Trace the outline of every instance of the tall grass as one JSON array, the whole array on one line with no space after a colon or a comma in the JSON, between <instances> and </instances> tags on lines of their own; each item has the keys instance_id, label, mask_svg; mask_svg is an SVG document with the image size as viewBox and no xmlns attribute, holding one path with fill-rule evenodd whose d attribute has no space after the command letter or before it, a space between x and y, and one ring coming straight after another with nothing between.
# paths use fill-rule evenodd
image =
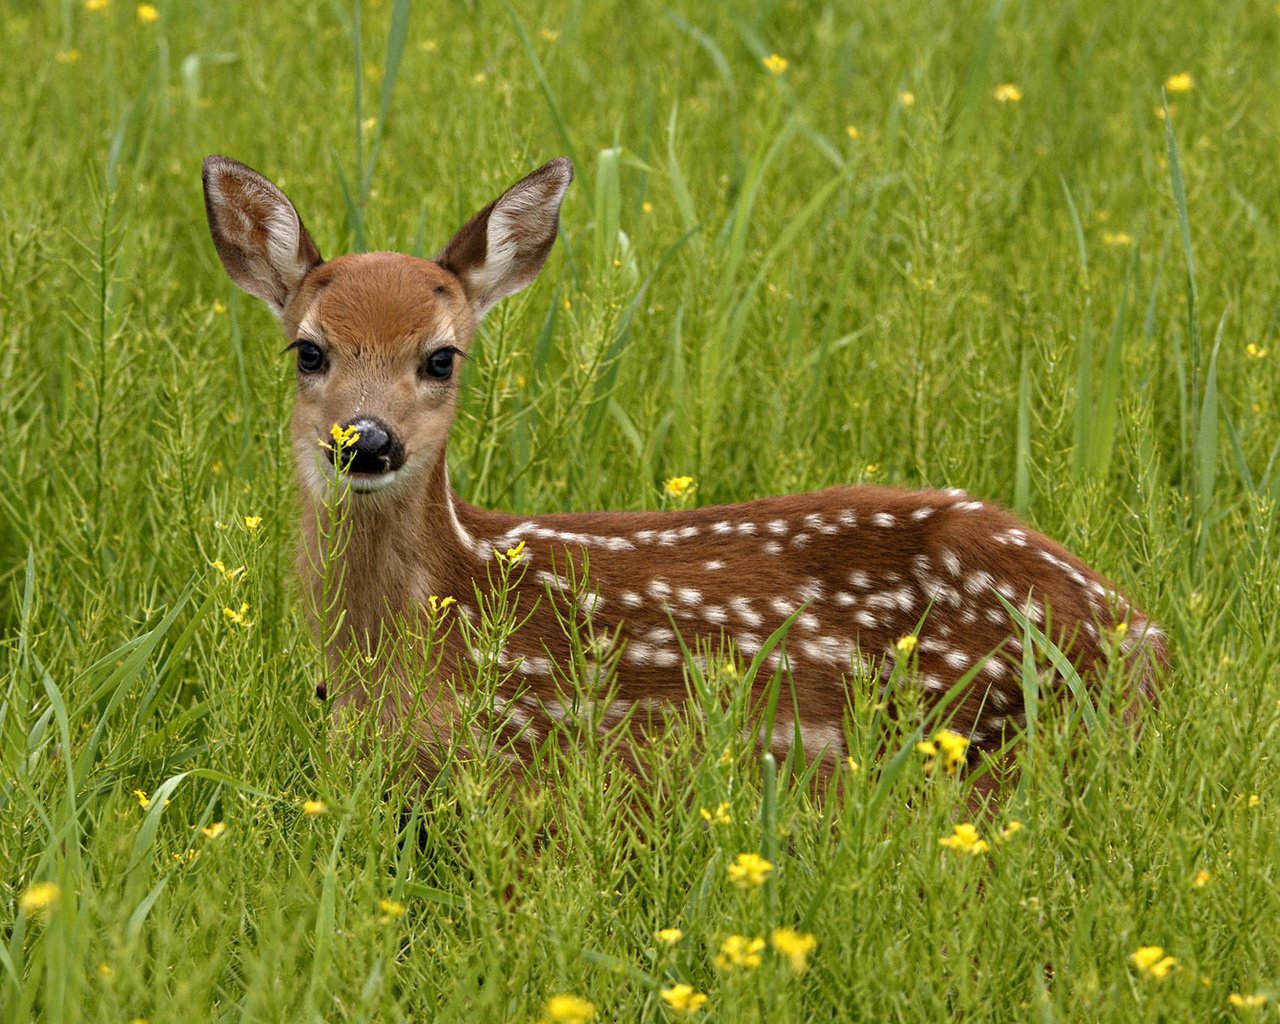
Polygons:
<instances>
[{"instance_id":1,"label":"tall grass","mask_svg":"<svg viewBox=\"0 0 1280 1024\"><path fill-rule=\"evenodd\" d=\"M30 0L0 12L0 431L0 859L0 1020L539 1020L553 994L582 996L603 1020L677 1020L660 993L681 982L708 996L704 1020L1265 1020L1280 999L1277 783L1280 427L1272 128L1280 114L1273 59L1280 19L1268 4L1056 5L898 0L878 5L529 3L249 5ZM364 247L434 253L454 228L526 170L563 151L577 164L559 241L541 281L493 311L477 339L450 453L455 486L470 500L519 511L659 507L664 477L693 474L703 503L858 481L958 487L1010 504L1119 582L1171 632L1176 661L1162 698L1135 737L1109 694L1063 709L1026 683L1035 711L1004 806L977 826L990 851L969 856L938 845L968 818L966 785L916 750L935 728L902 688L892 716L875 688L852 680L840 785L815 793L800 751L776 766L742 737L753 666L690 658L690 710L643 750L637 775L616 771L616 736L594 728L603 679L582 658L563 668L576 702L515 796L494 800L494 759L463 750L426 792L405 782L396 743L337 741L314 687L325 678L293 579L296 503L286 425L293 381L268 314L226 282L207 238L199 188L199 159L214 151L257 165L291 194L326 256ZM803 974L767 942L783 926L817 937ZM765 938L759 966L717 967L723 942ZM760 888L733 885L727 869L745 852L773 863ZM1177 964L1161 981L1133 964L1131 953L1158 944ZM477 707L498 682L493 665L458 684ZM757 682L771 701L789 699L783 676ZM485 631L499 636L511 611L495 605ZM1269 997L1262 1009L1237 1008L1230 995Z\"/></svg>"}]
</instances>

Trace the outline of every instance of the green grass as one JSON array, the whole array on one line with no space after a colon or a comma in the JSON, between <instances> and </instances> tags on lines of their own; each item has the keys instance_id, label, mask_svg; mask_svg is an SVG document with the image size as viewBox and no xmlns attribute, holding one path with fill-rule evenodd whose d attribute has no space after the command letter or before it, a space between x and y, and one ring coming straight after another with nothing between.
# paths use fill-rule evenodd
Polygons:
<instances>
[{"instance_id":1,"label":"green grass","mask_svg":"<svg viewBox=\"0 0 1280 1024\"><path fill-rule=\"evenodd\" d=\"M709 995L704 1021L1154 1021L1275 1019L1280 998L1280 715L1277 506L1280 495L1280 246L1274 127L1280 120L1280 18L1270 2L1153 3L605 4L330 4L164 3L148 24L123 0L91 13L80 0L20 0L0 12L0 430L0 1006L0 1020L536 1020L556 992L591 999L601 1020L664 1021L659 989L681 980ZM422 796L399 782L394 745L334 746L314 689L321 667L293 580L295 497L286 425L293 376L268 313L226 281L206 234L199 160L214 151L254 164L289 191L326 256L360 245L432 254L469 214L534 165L565 152L578 166L557 247L538 284L493 311L479 339L450 453L455 486L473 502L528 511L658 507L663 478L690 473L707 504L861 480L961 488L1009 504L1119 582L1170 631L1176 665L1137 742L1103 706L1089 728L1041 706L1019 784L984 836L1017 819L1024 829L976 858L937 846L966 813L962 783L926 776L907 715L896 728L859 696L849 728L861 770L820 800L736 743L732 679L703 680L698 713L647 752L642 786L614 773L607 743L584 720L566 722L570 753L547 751L520 799L493 801L487 764L459 763ZM722 940L788 925L818 937L809 972L797 977L770 951L759 968L725 973L713 965ZM776 869L758 891L729 885L726 866L746 851L764 852ZM1162 945L1178 964L1162 982L1139 974L1128 955ZM52 911L21 913L18 899L39 881L61 889ZM1195 80L1160 120L1162 82L1184 70ZM1270 995L1263 1010L1233 1008L1229 993ZM698 811L725 803L729 823L708 825ZM1000 82L1021 87L1020 102L995 102ZM760 61L774 51L790 62L776 77ZM686 933L673 948L653 938L664 926ZM231 584L209 567L248 568Z\"/></svg>"}]
</instances>

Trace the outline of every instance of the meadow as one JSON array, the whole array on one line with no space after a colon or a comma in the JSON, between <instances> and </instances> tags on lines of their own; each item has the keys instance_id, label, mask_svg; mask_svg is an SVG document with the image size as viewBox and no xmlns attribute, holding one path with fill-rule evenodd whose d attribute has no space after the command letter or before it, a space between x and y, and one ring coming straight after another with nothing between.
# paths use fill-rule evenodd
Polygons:
<instances>
[{"instance_id":1,"label":"meadow","mask_svg":"<svg viewBox=\"0 0 1280 1024\"><path fill-rule=\"evenodd\" d=\"M1272 2L876 2L585 3L580 0L320 3L9 0L0 19L0 665L0 1021L1251 1021L1280 1013L1280 570L1276 514L1280 491L1280 13ZM297 496L286 428L294 374L271 316L222 274L205 226L199 163L210 152L249 162L289 192L324 254L387 248L431 256L469 215L545 159L567 154L577 166L555 250L537 283L490 313L473 354L449 458L455 489L475 504L531 512L713 503L860 481L960 488L1011 507L1119 583L1169 631L1174 665L1138 736L1110 713L1044 706L1022 739L1021 774L994 815L970 818L965 785L915 748L928 729L854 694L842 785L817 794L734 738L740 702L712 700L648 753L643 786L614 772L607 738L572 720L569 752L549 751L516 797L495 801L487 764L462 762L424 791L405 784L395 747L371 741L360 758L329 746L321 662L294 579ZM662 484L686 474L697 489L675 500ZM975 825L975 841L942 846L958 823Z\"/></svg>"}]
</instances>

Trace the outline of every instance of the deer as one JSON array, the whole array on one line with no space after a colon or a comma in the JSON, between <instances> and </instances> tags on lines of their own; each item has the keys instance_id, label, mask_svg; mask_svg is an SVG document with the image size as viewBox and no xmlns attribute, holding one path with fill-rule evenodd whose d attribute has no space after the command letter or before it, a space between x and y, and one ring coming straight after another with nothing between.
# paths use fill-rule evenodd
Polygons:
<instances>
[{"instance_id":1,"label":"deer","mask_svg":"<svg viewBox=\"0 0 1280 1024\"><path fill-rule=\"evenodd\" d=\"M492 698L506 728L530 744L545 739L564 701L556 669L570 657L562 616L570 614L608 640L617 675L604 720L618 721L635 709L688 704L688 650L699 644L726 645L745 659L762 654L774 633L785 628L785 641L768 653L767 670L786 672L795 698L779 703L771 743L781 755L797 742L829 771L844 758L850 679L883 677L907 653L924 701L947 706L949 728L967 741L967 758L991 755L1025 722L1022 666L1032 634L1050 642L1080 678L1097 682L1117 659L1134 692L1133 713L1155 699L1170 658L1163 631L1111 581L998 505L953 489L906 490L865 484L689 509L519 515L473 507L452 491L446 457L463 362L487 310L535 280L553 247L574 168L567 158L554 159L519 180L464 224L433 260L391 252L355 253L324 261L291 201L268 179L234 159L209 155L202 168L207 220L218 257L235 285L266 303L281 327L297 367L291 434L301 493L299 573L319 606L321 539L336 511L322 500L337 480L350 534L341 553L341 629L327 640L335 670L345 649L374 658L389 621L439 614L441 604L472 622L504 558L520 569L504 578L521 610L522 623L496 654L508 680ZM448 633L432 670L414 677L423 689L420 761L456 726L459 668L475 654L462 630ZM574 567L589 566L589 591L574 586ZM352 687L334 700L369 702Z\"/></svg>"}]
</instances>

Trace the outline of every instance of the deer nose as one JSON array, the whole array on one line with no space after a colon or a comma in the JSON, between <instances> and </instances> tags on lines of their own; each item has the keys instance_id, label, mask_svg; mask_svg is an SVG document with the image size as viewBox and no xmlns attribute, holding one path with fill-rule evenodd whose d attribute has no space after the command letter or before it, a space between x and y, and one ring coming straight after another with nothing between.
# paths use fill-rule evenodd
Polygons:
<instances>
[{"instance_id":1,"label":"deer nose","mask_svg":"<svg viewBox=\"0 0 1280 1024\"><path fill-rule=\"evenodd\" d=\"M330 449L331 457L335 462L340 458L349 472L378 475L399 469L404 463L405 455L403 446L392 429L373 417L362 417L346 423L345 429L354 430L357 436L352 444L341 449L336 445Z\"/></svg>"}]
</instances>

